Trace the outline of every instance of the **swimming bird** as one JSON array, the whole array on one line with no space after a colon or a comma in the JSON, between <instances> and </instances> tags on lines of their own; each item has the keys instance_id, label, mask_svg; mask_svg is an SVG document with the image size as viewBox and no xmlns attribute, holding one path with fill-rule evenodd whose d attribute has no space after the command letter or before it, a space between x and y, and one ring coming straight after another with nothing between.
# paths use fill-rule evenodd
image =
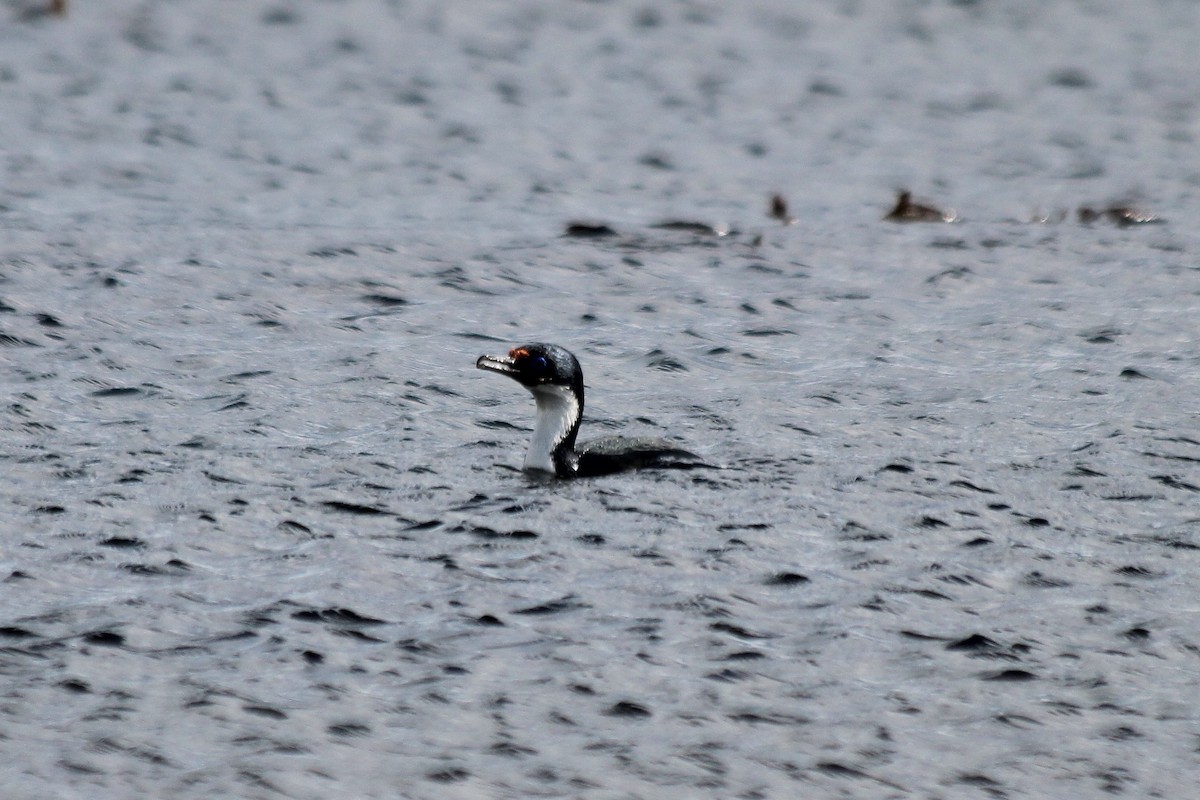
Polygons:
<instances>
[{"instance_id":1,"label":"swimming bird","mask_svg":"<svg viewBox=\"0 0 1200 800\"><path fill-rule=\"evenodd\" d=\"M544 343L529 343L511 349L507 356L482 355L476 361L477 368L507 375L528 389L535 399L537 415L532 440L524 461L525 471L547 473L563 478L596 476L632 469L651 467L690 468L704 465L696 455L659 438L606 437L575 447L584 407L584 386L582 369L576 357L560 346Z\"/></svg>"}]
</instances>

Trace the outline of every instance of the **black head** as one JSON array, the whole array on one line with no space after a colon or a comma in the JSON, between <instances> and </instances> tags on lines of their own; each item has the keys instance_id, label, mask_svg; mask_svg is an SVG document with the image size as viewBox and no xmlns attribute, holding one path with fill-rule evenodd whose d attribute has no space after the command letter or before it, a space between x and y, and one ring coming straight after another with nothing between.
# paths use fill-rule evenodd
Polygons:
<instances>
[{"instance_id":1,"label":"black head","mask_svg":"<svg viewBox=\"0 0 1200 800\"><path fill-rule=\"evenodd\" d=\"M583 376L579 363L569 351L556 345L543 343L530 343L511 349L507 356L480 356L477 361L477 368L496 372L509 376L534 392L539 386L550 385L573 387L582 403Z\"/></svg>"}]
</instances>

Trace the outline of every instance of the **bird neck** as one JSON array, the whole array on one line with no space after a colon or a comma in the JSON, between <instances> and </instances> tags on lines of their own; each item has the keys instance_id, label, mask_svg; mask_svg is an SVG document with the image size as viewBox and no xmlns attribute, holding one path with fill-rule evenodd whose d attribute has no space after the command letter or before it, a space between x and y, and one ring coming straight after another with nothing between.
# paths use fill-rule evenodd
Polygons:
<instances>
[{"instance_id":1,"label":"bird neck","mask_svg":"<svg viewBox=\"0 0 1200 800\"><path fill-rule=\"evenodd\" d=\"M583 411L583 395L572 387L553 385L540 385L530 389L535 399L537 416L532 440L524 462L524 469L563 475L574 471L576 462L575 442Z\"/></svg>"}]
</instances>

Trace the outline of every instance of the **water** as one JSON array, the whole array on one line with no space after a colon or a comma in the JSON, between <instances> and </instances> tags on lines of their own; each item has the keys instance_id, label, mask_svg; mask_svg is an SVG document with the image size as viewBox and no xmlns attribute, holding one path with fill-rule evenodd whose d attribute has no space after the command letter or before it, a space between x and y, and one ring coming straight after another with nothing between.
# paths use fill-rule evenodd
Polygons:
<instances>
[{"instance_id":1,"label":"water","mask_svg":"<svg viewBox=\"0 0 1200 800\"><path fill-rule=\"evenodd\" d=\"M1 23L0 356L3 360L0 671L4 797L726 797L1191 796L1196 772L1200 440L1195 409L1197 270L1196 76L1189 71L1197 21L1190 2L1138 6L952 3L675 5L363 3L76 3L66 18L22 19L8 3ZM674 436L722 468L545 483L520 474L533 403L517 385L473 368L476 356L532 340L557 341L580 356L590 389L581 440L614 432ZM897 225L880 221L902 186L959 213L955 224ZM1080 224L1076 209L1128 201L1162 216L1156 225ZM733 228L728 236L653 227L671 219ZM563 237L574 220L609 224L611 237ZM769 197L785 194L796 225L768 218Z\"/></svg>"}]
</instances>

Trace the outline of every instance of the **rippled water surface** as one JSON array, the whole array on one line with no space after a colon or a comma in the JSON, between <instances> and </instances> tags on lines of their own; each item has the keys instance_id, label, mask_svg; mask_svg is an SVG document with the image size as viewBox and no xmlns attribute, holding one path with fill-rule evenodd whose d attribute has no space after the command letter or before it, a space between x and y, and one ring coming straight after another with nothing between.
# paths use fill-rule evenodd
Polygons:
<instances>
[{"instance_id":1,"label":"rippled water surface","mask_svg":"<svg viewBox=\"0 0 1200 800\"><path fill-rule=\"evenodd\" d=\"M1200 767L1200 613L1200 426L1196 415L1200 94L1194 4L912 2L875 4L561 2L75 3L59 18L24 0L0 4L0 609L0 752L5 798L1191 797ZM716 467L547 483L519 472L534 408L519 385L474 368L475 357L530 340L556 341L577 353L588 379L583 439L615 432L672 436ZM899 224L882 221L901 187L955 212L954 223ZM774 192L787 198L790 226L767 215ZM597 236L566 235L572 222L607 227Z\"/></svg>"}]
</instances>

